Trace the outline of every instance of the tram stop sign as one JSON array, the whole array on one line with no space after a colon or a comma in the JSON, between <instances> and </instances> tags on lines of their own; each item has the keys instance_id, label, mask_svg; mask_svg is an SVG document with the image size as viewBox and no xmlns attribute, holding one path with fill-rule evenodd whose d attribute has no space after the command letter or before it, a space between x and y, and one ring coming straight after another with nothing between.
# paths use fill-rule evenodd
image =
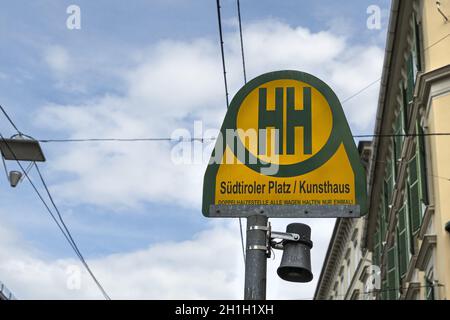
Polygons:
<instances>
[{"instance_id":1,"label":"tram stop sign","mask_svg":"<svg viewBox=\"0 0 450 320\"><path fill-rule=\"evenodd\" d=\"M202 213L207 217L247 217L253 215L263 215L274 218L323 217L359 217L365 214L367 210L366 177L358 152L340 102L330 87L315 76L300 71L276 71L259 76L242 87L231 102L216 142L204 179Z\"/></svg>"}]
</instances>

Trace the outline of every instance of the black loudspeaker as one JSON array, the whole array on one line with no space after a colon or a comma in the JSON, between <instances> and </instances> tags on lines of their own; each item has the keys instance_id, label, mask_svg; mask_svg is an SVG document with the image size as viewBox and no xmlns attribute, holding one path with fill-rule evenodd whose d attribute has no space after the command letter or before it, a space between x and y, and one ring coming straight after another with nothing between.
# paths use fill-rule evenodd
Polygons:
<instances>
[{"instance_id":1,"label":"black loudspeaker","mask_svg":"<svg viewBox=\"0 0 450 320\"><path fill-rule=\"evenodd\" d=\"M300 282L304 283L309 282L313 279L313 275L311 271L311 264L310 251L313 245L311 239L311 228L307 225L299 223L288 224L286 232L289 233L294 233L299 235L300 239L297 241L283 240L283 254L280 266L277 270L278 275L284 280L292 282Z\"/></svg>"}]
</instances>

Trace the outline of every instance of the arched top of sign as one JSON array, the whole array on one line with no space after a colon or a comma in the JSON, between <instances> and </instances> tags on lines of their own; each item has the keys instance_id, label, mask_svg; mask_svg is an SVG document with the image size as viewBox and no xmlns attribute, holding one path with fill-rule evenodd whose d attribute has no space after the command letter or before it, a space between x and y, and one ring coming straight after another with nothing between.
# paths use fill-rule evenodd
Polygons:
<instances>
[{"instance_id":1,"label":"arched top of sign","mask_svg":"<svg viewBox=\"0 0 450 320\"><path fill-rule=\"evenodd\" d=\"M278 172L275 176L282 177L289 177L295 175L300 175L311 171L325 163L336 151L340 144L341 140L341 126L344 125L349 129L339 101L337 97L328 85L316 77L304 72L296 71L279 71L269 73L259 76L251 81L238 92L232 101L224 123L227 129L232 129L237 130L237 115L245 98L256 89L263 87L265 84L282 79L283 80L293 80L303 84L307 84L324 96L328 104L332 114L332 129L328 140L325 145L318 153L304 161L297 163L286 165L281 164ZM245 159L238 159L254 170L260 172L261 167L265 165L253 158L256 156L246 149ZM241 139L237 139L238 146L232 148L238 150L243 147ZM227 143L231 143L235 141L227 141Z\"/></svg>"}]
</instances>

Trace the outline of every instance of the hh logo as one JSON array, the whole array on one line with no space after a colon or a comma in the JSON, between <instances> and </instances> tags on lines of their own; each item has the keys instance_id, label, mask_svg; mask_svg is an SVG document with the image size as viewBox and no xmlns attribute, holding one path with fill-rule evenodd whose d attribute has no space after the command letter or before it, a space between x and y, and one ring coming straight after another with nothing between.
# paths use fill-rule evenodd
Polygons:
<instances>
[{"instance_id":1,"label":"hh logo","mask_svg":"<svg viewBox=\"0 0 450 320\"><path fill-rule=\"evenodd\" d=\"M302 110L295 110L296 101L295 87L277 87L275 90L275 105L273 110L268 110L267 101L267 88L259 88L258 123L259 130L267 130L267 128L274 128L277 133L275 141L275 153L279 154L294 155L296 142L295 139L295 128L299 127L303 127L303 149L305 155L312 155L312 122L311 99L311 87L303 87L303 106ZM267 155L267 134L262 134L259 139L258 150L259 155ZM286 107L283 105L286 100Z\"/></svg>"}]
</instances>

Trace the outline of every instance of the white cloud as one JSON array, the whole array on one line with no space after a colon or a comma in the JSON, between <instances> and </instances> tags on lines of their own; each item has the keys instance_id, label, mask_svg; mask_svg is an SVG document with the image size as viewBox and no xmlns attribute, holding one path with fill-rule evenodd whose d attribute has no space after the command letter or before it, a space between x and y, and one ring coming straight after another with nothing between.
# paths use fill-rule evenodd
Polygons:
<instances>
[{"instance_id":1,"label":"white cloud","mask_svg":"<svg viewBox=\"0 0 450 320\"><path fill-rule=\"evenodd\" d=\"M211 42L204 40L196 40L188 43L168 41L158 44L148 59L128 74L129 86L129 98L142 104L137 111L142 112L146 115L158 115L158 117L181 119L191 112L201 111L207 107L216 109L224 104L217 105L223 95L222 90L221 67L218 63L216 46Z\"/></svg>"},{"instance_id":2,"label":"white cloud","mask_svg":"<svg viewBox=\"0 0 450 320\"><path fill-rule=\"evenodd\" d=\"M215 222L210 229L194 235L192 239L184 241L159 243L138 251L111 255L94 259L88 259L88 263L106 290L113 299L243 299L244 269L236 221ZM102 299L102 295L89 276L76 259L64 259L52 260L46 259L44 254L32 250L19 238L5 227L0 225L0 274L4 283L20 299ZM318 249L327 245L332 223L328 220L306 221L313 229L314 247L312 251L312 262L315 280L307 284L290 283L280 280L275 273L281 258L281 252L276 251L276 261L268 260L268 281L267 297L271 299L312 299L316 282L319 275L324 253ZM74 274L74 266L81 269L81 285L79 290L72 290L67 286ZM274 229L283 231L288 220L273 220Z\"/></svg>"},{"instance_id":3,"label":"white cloud","mask_svg":"<svg viewBox=\"0 0 450 320\"><path fill-rule=\"evenodd\" d=\"M320 71L323 74L327 67L326 63L330 66L338 60L341 53L348 48L344 38L325 31L314 33L303 27L295 27L295 28L275 20L269 20L252 24L247 27L245 31L245 49L248 56L248 65L250 70L266 71L272 69L297 69L316 74ZM233 45L238 47L237 43Z\"/></svg>"},{"instance_id":4,"label":"white cloud","mask_svg":"<svg viewBox=\"0 0 450 320\"><path fill-rule=\"evenodd\" d=\"M239 239L235 236L237 230L225 225L219 225L198 234L190 240L179 242L169 242L153 245L146 249L128 253L116 254L96 259L88 259L91 268L112 298L119 299L200 299L224 298L235 299L240 298L241 274L242 261L238 259L239 255ZM91 299L102 298L101 294L83 268L80 290L70 290L67 285L71 274L67 268L74 266L81 266L78 261L72 259L46 260L39 253L27 251L19 239L12 240L15 236L0 226L0 234L9 242L0 244L0 272L3 282L21 299L39 298L48 299Z\"/></svg>"},{"instance_id":5,"label":"white cloud","mask_svg":"<svg viewBox=\"0 0 450 320\"><path fill-rule=\"evenodd\" d=\"M58 45L52 45L47 47L44 53L44 59L50 69L54 72L58 74L63 74L70 70L70 58L69 54L66 49Z\"/></svg>"}]
</instances>

